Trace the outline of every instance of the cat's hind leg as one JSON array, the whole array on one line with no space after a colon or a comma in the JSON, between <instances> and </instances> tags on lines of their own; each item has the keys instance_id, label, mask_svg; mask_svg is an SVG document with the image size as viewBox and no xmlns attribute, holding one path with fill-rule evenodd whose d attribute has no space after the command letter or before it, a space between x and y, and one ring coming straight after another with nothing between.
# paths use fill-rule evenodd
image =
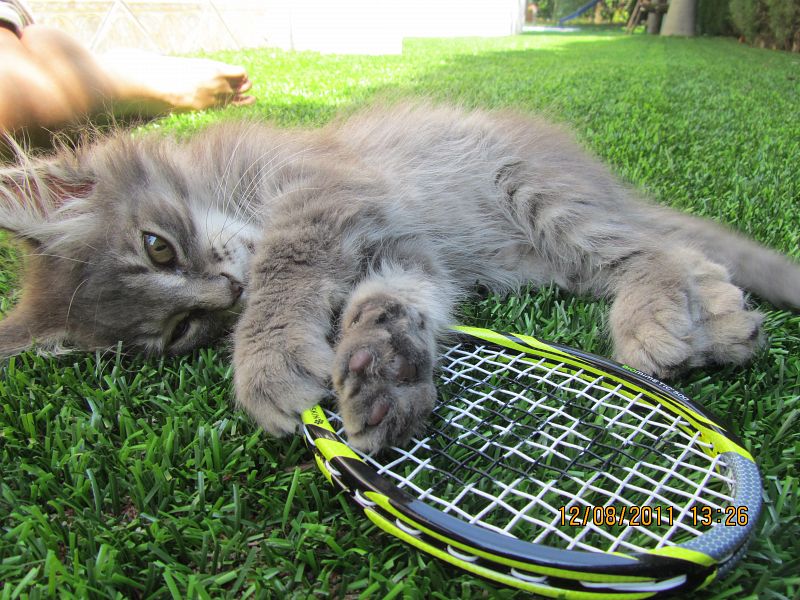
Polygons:
<instances>
[{"instance_id":1,"label":"cat's hind leg","mask_svg":"<svg viewBox=\"0 0 800 600\"><path fill-rule=\"evenodd\" d=\"M614 300L608 317L617 360L646 372L662 377L667 377L687 367L727 363L739 364L749 360L758 345L762 314L746 309L742 291L730 282L728 272L724 267L709 260L698 251L688 248L637 254L620 264L614 279Z\"/></svg>"},{"instance_id":2,"label":"cat's hind leg","mask_svg":"<svg viewBox=\"0 0 800 600\"><path fill-rule=\"evenodd\" d=\"M533 143L522 140L518 146L531 148L531 160L502 159L493 174L496 204L508 221L529 241L532 251L528 279L537 284L551 280L570 291L614 297L609 322L617 359L652 374L665 377L684 368L713 363L742 363L750 357L757 346L761 314L745 309L742 290L731 283L727 268L708 259L704 253L689 242L708 228L699 221L688 227L686 218L677 218L670 211L639 202L615 180L605 167L589 158L556 130L547 137L554 151L545 158Z\"/></svg>"},{"instance_id":3,"label":"cat's hind leg","mask_svg":"<svg viewBox=\"0 0 800 600\"><path fill-rule=\"evenodd\" d=\"M436 336L449 322L454 292L449 285L420 270L390 264L369 275L353 292L342 315L341 337L336 349L333 370L333 382L349 442L358 448L369 451L388 445L401 444L414 434L419 433L434 405L436 390L433 383L433 371L436 353Z\"/></svg>"}]
</instances>

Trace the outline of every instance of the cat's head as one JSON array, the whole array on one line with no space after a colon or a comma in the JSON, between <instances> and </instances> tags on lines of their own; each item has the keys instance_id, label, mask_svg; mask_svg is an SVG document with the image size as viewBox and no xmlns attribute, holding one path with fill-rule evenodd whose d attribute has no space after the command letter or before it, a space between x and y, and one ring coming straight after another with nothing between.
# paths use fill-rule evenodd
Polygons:
<instances>
[{"instance_id":1,"label":"cat's head","mask_svg":"<svg viewBox=\"0 0 800 600\"><path fill-rule=\"evenodd\" d=\"M24 257L21 299L0 323L0 355L11 355L34 345L46 347L69 346L87 350L112 347L122 340L124 348L154 353L182 353L224 334L231 328L245 298L248 268L256 229L230 200L208 152L192 152L166 139L121 136L74 151L63 151L44 160L23 159L17 167L0 169L0 226L22 242Z\"/></svg>"}]
</instances>

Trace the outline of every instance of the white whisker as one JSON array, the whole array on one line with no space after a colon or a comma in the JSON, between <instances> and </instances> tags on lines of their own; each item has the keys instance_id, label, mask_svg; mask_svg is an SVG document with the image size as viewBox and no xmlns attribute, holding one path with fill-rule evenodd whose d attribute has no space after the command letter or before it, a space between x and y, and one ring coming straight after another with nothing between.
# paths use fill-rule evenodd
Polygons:
<instances>
[{"instance_id":1,"label":"white whisker","mask_svg":"<svg viewBox=\"0 0 800 600\"><path fill-rule=\"evenodd\" d=\"M49 257L61 259L75 262L85 264L92 264L89 262L78 259L57 254L53 254L40 252L34 253L27 253L26 256L34 256Z\"/></svg>"},{"instance_id":2,"label":"white whisker","mask_svg":"<svg viewBox=\"0 0 800 600\"><path fill-rule=\"evenodd\" d=\"M72 294L69 302L64 324L65 330L68 330L69 319L71 311L72 306L76 295L79 290L82 286L88 282L88 278L81 281L76 287Z\"/></svg>"}]
</instances>

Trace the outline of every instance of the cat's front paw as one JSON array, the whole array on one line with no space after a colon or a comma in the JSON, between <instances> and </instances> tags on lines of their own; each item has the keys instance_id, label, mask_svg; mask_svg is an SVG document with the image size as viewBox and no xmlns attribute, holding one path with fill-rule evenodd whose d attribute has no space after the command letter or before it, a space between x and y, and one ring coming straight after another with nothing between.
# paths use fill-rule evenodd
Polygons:
<instances>
[{"instance_id":1,"label":"cat's front paw","mask_svg":"<svg viewBox=\"0 0 800 600\"><path fill-rule=\"evenodd\" d=\"M360 450L371 451L390 445L400 445L422 430L435 402L436 390L432 380L435 348L433 333L427 326L425 318L414 309L388 296L376 295L356 303L345 312L342 338L336 350L333 372L333 383L339 399L339 407L349 442Z\"/></svg>"},{"instance_id":2,"label":"cat's front paw","mask_svg":"<svg viewBox=\"0 0 800 600\"><path fill-rule=\"evenodd\" d=\"M293 433L300 422L300 416L303 411L312 407L330 393L328 380L334 352L324 338L316 337L305 331L294 332L290 335L270 337L265 335L250 336L239 331L234 351L234 382L237 402L269 433L279 436Z\"/></svg>"}]
</instances>

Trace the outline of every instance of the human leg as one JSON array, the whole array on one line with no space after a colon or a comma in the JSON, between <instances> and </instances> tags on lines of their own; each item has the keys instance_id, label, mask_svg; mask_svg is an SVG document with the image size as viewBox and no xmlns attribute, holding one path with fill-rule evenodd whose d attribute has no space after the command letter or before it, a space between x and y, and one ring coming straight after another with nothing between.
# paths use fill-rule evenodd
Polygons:
<instances>
[{"instance_id":1,"label":"human leg","mask_svg":"<svg viewBox=\"0 0 800 600\"><path fill-rule=\"evenodd\" d=\"M44 128L62 125L72 120L76 110L76 103L85 105L86 98L78 98L81 88L77 86L72 73L54 78L52 69L44 68L42 64L12 29L0 27L0 55L4 56L0 64L0 131L13 131L24 128Z\"/></svg>"},{"instance_id":2,"label":"human leg","mask_svg":"<svg viewBox=\"0 0 800 600\"><path fill-rule=\"evenodd\" d=\"M171 111L199 110L228 104L245 105L253 103L256 99L245 94L252 86L243 67L207 59L180 57L171 57L133 49L119 49L97 57L112 85L117 108L123 112L133 112L149 115L156 115Z\"/></svg>"},{"instance_id":3,"label":"human leg","mask_svg":"<svg viewBox=\"0 0 800 600\"><path fill-rule=\"evenodd\" d=\"M0 21L0 120L0 131L49 129L62 127L104 113L121 116L133 114L145 117L152 117L172 111L196 110L229 104L244 105L254 102L254 98L245 94L251 85L244 68L206 59L170 57L134 50L115 51L102 56L96 56L65 32L39 25L32 25L19 29L13 21ZM10 9L11 5L3 3L2 7Z\"/></svg>"}]
</instances>

